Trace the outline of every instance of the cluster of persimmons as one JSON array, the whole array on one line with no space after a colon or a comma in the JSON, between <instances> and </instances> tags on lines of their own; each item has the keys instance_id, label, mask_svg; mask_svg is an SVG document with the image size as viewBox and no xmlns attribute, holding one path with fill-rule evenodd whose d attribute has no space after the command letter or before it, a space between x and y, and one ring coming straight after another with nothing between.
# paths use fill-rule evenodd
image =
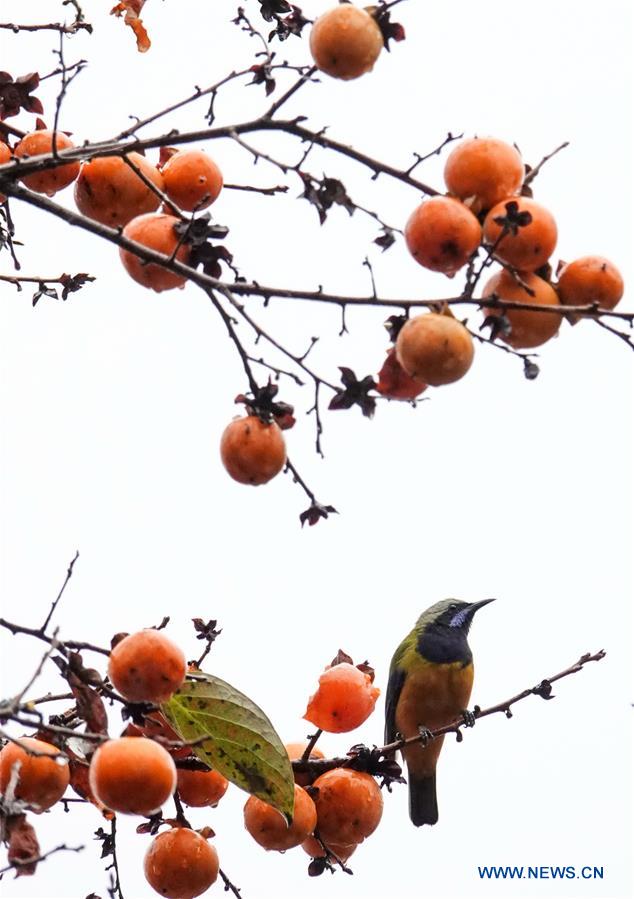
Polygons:
<instances>
[{"instance_id":1,"label":"cluster of persimmons","mask_svg":"<svg viewBox=\"0 0 634 899\"><path fill-rule=\"evenodd\" d=\"M88 758L81 760L63 741L55 746L44 725L36 737L22 737L6 744L0 753L0 798L40 814L62 799L69 784L84 798L90 800L109 818L114 813L158 818L170 828L154 836L144 858L146 880L160 895L174 899L192 899L206 891L219 875L218 854L208 838L214 834L207 827L194 831L183 817L165 820L161 816L162 807L176 792L181 803L191 807L215 807L226 792L229 782L218 771L206 768L195 756L191 743L182 740L160 711L160 704L168 701L183 684L189 669L183 651L160 630L148 629L129 635L117 635L109 657L108 674L111 685L128 704L150 704L150 711L142 713L142 723L129 723L119 738L104 738ZM379 826L383 804L380 789L372 775L338 766L316 776L299 769L295 775L293 821L254 795L249 797L244 808L245 827L254 840L265 849L284 851L300 846L322 866L334 863L344 865L355 848ZM316 693L311 697L304 717L323 731L346 733L362 724L373 711L380 690L373 686L373 671L366 664L356 667L340 655L321 675ZM325 758L312 743L290 743L285 747L290 761ZM195 761L196 767L188 769L186 760Z\"/></svg>"},{"instance_id":2,"label":"cluster of persimmons","mask_svg":"<svg viewBox=\"0 0 634 899\"><path fill-rule=\"evenodd\" d=\"M595 312L612 310L623 295L623 281L617 267L600 256L585 256L561 267L555 283L550 261L557 243L557 224L550 211L534 199L524 183L527 169L517 148L495 138L481 137L460 141L448 156L444 171L446 194L428 197L412 212L404 228L406 245L415 260L424 268L452 277L465 268L472 278L477 253L482 249L486 257L478 276L494 261L502 265L481 290L485 318L494 335L515 350L535 348L555 337L565 314L556 310L563 306L593 307ZM183 219L210 206L222 192L223 176L215 162L203 151L162 149L158 167L138 153L94 158L28 174L22 179L28 188L51 195L75 181L75 201L81 214L122 231L124 236L183 264L194 260ZM393 330L394 343L380 372L375 389L386 398L413 401L429 386L435 387L455 382L468 372L474 357L473 336L447 307L411 317ZM361 9L345 2L319 17L310 31L310 49L316 68L332 77L349 80L370 72L389 38L403 38L401 26L390 24L385 6ZM242 484L264 485L284 469L287 460L284 436L274 415L247 406L248 414L230 422L221 439L221 460L231 477ZM158 292L184 286L184 275L144 260L123 247L119 252L126 271L137 282ZM39 155L72 146L66 134L40 130L27 135L12 149L0 142L0 162ZM516 308L516 303L545 309Z\"/></svg>"}]
</instances>

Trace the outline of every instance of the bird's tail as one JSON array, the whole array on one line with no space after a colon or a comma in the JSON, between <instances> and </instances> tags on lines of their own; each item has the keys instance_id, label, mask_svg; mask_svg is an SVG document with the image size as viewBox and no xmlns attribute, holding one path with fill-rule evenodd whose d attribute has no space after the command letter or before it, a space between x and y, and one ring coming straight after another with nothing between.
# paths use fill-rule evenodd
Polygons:
<instances>
[{"instance_id":1,"label":"bird's tail","mask_svg":"<svg viewBox=\"0 0 634 899\"><path fill-rule=\"evenodd\" d=\"M417 777L410 772L408 777L409 785L409 814L414 825L418 827L425 824L434 825L438 820L438 811L436 793L436 778L435 773L430 776Z\"/></svg>"}]
</instances>

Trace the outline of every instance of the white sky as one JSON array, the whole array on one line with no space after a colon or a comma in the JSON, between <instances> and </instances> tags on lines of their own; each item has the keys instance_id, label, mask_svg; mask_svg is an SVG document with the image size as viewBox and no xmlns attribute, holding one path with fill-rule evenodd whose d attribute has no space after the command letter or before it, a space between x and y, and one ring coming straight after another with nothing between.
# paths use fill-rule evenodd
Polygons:
<instances>
[{"instance_id":1,"label":"white sky","mask_svg":"<svg viewBox=\"0 0 634 899\"><path fill-rule=\"evenodd\" d=\"M387 896L618 899L631 895L631 740L632 352L590 322L568 327L540 353L541 377L529 384L515 359L481 346L469 376L417 408L382 403L372 423L355 410L325 415L325 462L314 456L309 394L283 390L299 411L297 428L287 434L290 453L320 498L342 514L303 532L296 517L307 504L287 477L253 491L229 480L218 459L218 441L245 381L237 357L209 303L195 287L155 296L125 277L113 246L13 203L24 275L87 271L99 279L64 304L30 299L1 283L2 614L34 626L42 620L76 548L82 556L56 619L63 636L107 643L110 634L172 619L168 632L194 656L190 618L216 617L223 629L207 668L246 692L267 711L284 739L299 739L311 729L300 718L320 671L339 647L374 663L383 690L392 651L423 609L444 596L500 599L477 617L470 640L477 666L473 703L494 703L571 664L581 653L605 647L609 657L557 686L555 701L527 700L509 722L501 716L481 722L460 746L447 742L438 769L440 824L416 831L409 822L405 787L387 795L382 825L352 859L355 874L308 879L304 853L265 854L242 829L243 794L232 788L217 810L191 813L194 826L213 825L222 866L248 899ZM572 146L549 164L536 182L536 198L553 210L560 228L558 259L596 253L610 257L632 284L631 10L626 0L573 0L527 5L457 0L450 4L407 3L397 9L409 38L380 59L373 74L349 85L325 79L288 104L288 114L309 114L309 124L397 166L434 147L449 132L492 134L517 143L532 163L566 139ZM109 137L128 125L128 115L146 115L250 61L256 45L229 24L237 2L149 2L145 18L154 47L138 56L130 32L105 14L109 3L85 0L83 7L96 32L67 42L67 59L91 59L64 104L62 125L79 141ZM453 284L418 267L400 244L384 255L370 244L377 232L371 221L336 210L322 229L292 180L288 200L224 192L212 210L232 230L227 243L245 275L269 283L365 293L369 277L361 264L369 249L381 295L451 295ZM323 334L312 361L334 379L339 363L362 374L378 371L386 347L381 312L348 313L350 335L338 339L338 311L277 299L265 311L255 298L248 304L263 325L298 351L312 334ZM92 833L102 823L92 809L45 814L37 824L43 851L60 842L88 844L83 854L54 856L31 878L1 881L2 897L106 896L106 881ZM419 199L414 191L316 152L308 168L343 178L353 199L401 225ZM480 881L477 865L602 865L604 881ZM2 34L2 68L16 75L53 68L55 36ZM135 836L136 819L120 821L120 858L125 899L154 895L143 879L141 859L150 838ZM230 182L279 184L282 175L225 141L209 148ZM29 641L1 633L3 695L21 688L41 650ZM229 90L218 108L219 122L238 121L265 109L262 88ZM2 21L48 21L64 14L60 2L3 0ZM357 741L382 741L382 707L357 733L322 739L325 752L339 753ZM166 121L164 130L203 127L205 100ZM277 47L279 57L308 62L307 38ZM422 166L419 178L441 187L442 160ZM293 143L282 139L261 145L297 159ZM48 81L38 93L50 110L55 86ZM320 2L305 2L307 15L327 8ZM37 691L61 684L52 674ZM256 2L244 5L258 22ZM72 189L59 200L72 205Z\"/></svg>"}]
</instances>

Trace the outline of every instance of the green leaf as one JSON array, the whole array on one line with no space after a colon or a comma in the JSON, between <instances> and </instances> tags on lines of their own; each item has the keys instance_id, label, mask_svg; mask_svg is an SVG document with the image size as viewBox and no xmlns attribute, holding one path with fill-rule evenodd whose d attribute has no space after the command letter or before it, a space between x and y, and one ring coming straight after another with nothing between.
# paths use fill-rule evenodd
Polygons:
<instances>
[{"instance_id":1,"label":"green leaf","mask_svg":"<svg viewBox=\"0 0 634 899\"><path fill-rule=\"evenodd\" d=\"M278 809L291 822L294 808L294 781L292 768L284 746L268 718L256 704L229 684L210 674L196 672L194 680L187 680L168 702L161 706L162 711L182 739L190 741L205 737L209 738L191 748L197 757L242 789Z\"/></svg>"}]
</instances>

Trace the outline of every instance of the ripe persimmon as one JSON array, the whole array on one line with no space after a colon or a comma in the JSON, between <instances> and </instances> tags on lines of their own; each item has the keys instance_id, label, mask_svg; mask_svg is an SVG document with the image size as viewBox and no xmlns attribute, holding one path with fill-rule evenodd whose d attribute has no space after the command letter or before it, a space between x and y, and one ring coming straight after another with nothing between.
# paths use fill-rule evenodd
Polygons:
<instances>
[{"instance_id":1,"label":"ripe persimmon","mask_svg":"<svg viewBox=\"0 0 634 899\"><path fill-rule=\"evenodd\" d=\"M418 397L428 386L424 382L407 374L402 367L397 359L395 347L391 347L388 351L380 371L376 388L380 394L390 399L411 401Z\"/></svg>"},{"instance_id":2,"label":"ripe persimmon","mask_svg":"<svg viewBox=\"0 0 634 899\"><path fill-rule=\"evenodd\" d=\"M314 787L319 791L316 795L315 803L317 811L317 831L326 845L347 845L360 843L376 829L382 817L383 801L380 789L373 777L366 773L352 770L348 768L335 768L321 775L314 783Z\"/></svg>"},{"instance_id":3,"label":"ripe persimmon","mask_svg":"<svg viewBox=\"0 0 634 899\"><path fill-rule=\"evenodd\" d=\"M11 149L7 144L0 140L0 165L3 165L10 161L12 157ZM0 193L0 204L4 203L6 199L4 195Z\"/></svg>"},{"instance_id":4,"label":"ripe persimmon","mask_svg":"<svg viewBox=\"0 0 634 899\"><path fill-rule=\"evenodd\" d=\"M499 338L514 348L533 348L541 345L557 334L561 323L561 315L554 312L541 312L533 310L508 309L500 310L484 307L484 313L487 317L505 315L511 326L511 333L500 332ZM557 294L550 284L533 273L521 273L521 284L508 270L502 270L489 279L483 290L483 298L489 297L495 294L500 300L546 306L560 306Z\"/></svg>"},{"instance_id":5,"label":"ripe persimmon","mask_svg":"<svg viewBox=\"0 0 634 899\"><path fill-rule=\"evenodd\" d=\"M285 748L289 758L292 761L301 759L308 744L305 740L304 742L294 742L286 744ZM305 787L312 783L314 778L307 772L294 771L294 779L296 784ZM323 759L325 756L321 749L317 746L313 746L308 759Z\"/></svg>"},{"instance_id":6,"label":"ripe persimmon","mask_svg":"<svg viewBox=\"0 0 634 899\"><path fill-rule=\"evenodd\" d=\"M396 355L400 364L407 374L434 386L439 386L457 381L465 375L471 366L474 355L473 340L465 327L452 316L435 313L424 313L407 321L400 331L396 343Z\"/></svg>"},{"instance_id":7,"label":"ripe persimmon","mask_svg":"<svg viewBox=\"0 0 634 899\"><path fill-rule=\"evenodd\" d=\"M154 890L167 899L193 899L207 891L216 880L219 872L219 862L216 850L205 838L195 831L185 827L176 827L155 837L147 850L144 860L144 871L147 881Z\"/></svg>"},{"instance_id":8,"label":"ripe persimmon","mask_svg":"<svg viewBox=\"0 0 634 899\"><path fill-rule=\"evenodd\" d=\"M221 438L220 451L223 464L230 476L241 484L260 485L268 482L282 470L286 462L286 449L282 431L275 422L269 423L263 422L258 416L248 415L233 420L225 429Z\"/></svg>"},{"instance_id":9,"label":"ripe persimmon","mask_svg":"<svg viewBox=\"0 0 634 899\"><path fill-rule=\"evenodd\" d=\"M223 186L223 176L217 164L205 152L197 150L178 151L171 155L161 170L164 182L165 191L172 202L183 211L204 210L216 200Z\"/></svg>"},{"instance_id":10,"label":"ripe persimmon","mask_svg":"<svg viewBox=\"0 0 634 899\"><path fill-rule=\"evenodd\" d=\"M23 176L20 180L30 189L37 193L43 193L50 197L70 184L77 178L80 170L80 161L72 161L64 165ZM51 153L53 148L53 132L49 130L38 130L25 135L14 148L14 156L19 159ZM62 132L56 132L56 150L64 150L75 146L68 136Z\"/></svg>"},{"instance_id":11,"label":"ripe persimmon","mask_svg":"<svg viewBox=\"0 0 634 899\"><path fill-rule=\"evenodd\" d=\"M215 806L224 795L228 787L228 780L216 770L201 771L178 768L177 773L177 787L181 800L189 806L196 807Z\"/></svg>"},{"instance_id":12,"label":"ripe persimmon","mask_svg":"<svg viewBox=\"0 0 634 899\"><path fill-rule=\"evenodd\" d=\"M320 676L318 689L309 699L304 718L322 730L333 733L342 733L350 731L361 725L374 710L377 698L380 694L380 688L373 686L371 676L346 661L327 668Z\"/></svg>"},{"instance_id":13,"label":"ripe persimmon","mask_svg":"<svg viewBox=\"0 0 634 899\"><path fill-rule=\"evenodd\" d=\"M452 197L436 196L425 200L416 208L407 221L405 228L405 238L408 249L419 264L431 270L452 276L465 265L480 243L482 235L482 229L475 215L459 200Z\"/></svg>"},{"instance_id":14,"label":"ripe persimmon","mask_svg":"<svg viewBox=\"0 0 634 899\"><path fill-rule=\"evenodd\" d=\"M96 157L83 163L74 190L74 197L77 207L82 214L96 221L115 228L124 226L137 216L155 211L161 203L161 197L152 190L123 158L118 156ZM157 167L151 164L142 154L130 153L126 157L144 176L160 190L163 190L163 178Z\"/></svg>"},{"instance_id":15,"label":"ripe persimmon","mask_svg":"<svg viewBox=\"0 0 634 899\"><path fill-rule=\"evenodd\" d=\"M92 792L103 805L115 812L148 816L156 813L174 792L176 785L176 770L174 762L169 753L156 742L144 737L123 737L102 743L91 758L89 780Z\"/></svg>"},{"instance_id":16,"label":"ripe persimmon","mask_svg":"<svg viewBox=\"0 0 634 899\"><path fill-rule=\"evenodd\" d=\"M356 849L358 844L340 844L334 843L326 844L327 853L315 836L311 836L301 844L305 852L313 858L324 858L328 854L332 854L333 857L340 861L345 863L350 857Z\"/></svg>"},{"instance_id":17,"label":"ripe persimmon","mask_svg":"<svg viewBox=\"0 0 634 899\"><path fill-rule=\"evenodd\" d=\"M349 4L342 4L328 11L316 19L310 34L310 51L316 66L321 71L333 77L345 80L354 79L370 71L377 60L384 45L383 35L375 19L368 11Z\"/></svg>"},{"instance_id":18,"label":"ripe persimmon","mask_svg":"<svg viewBox=\"0 0 634 899\"><path fill-rule=\"evenodd\" d=\"M108 665L108 674L113 685L124 698L132 702L149 702L157 704L168 701L184 681L188 665L183 651L161 631L154 629L146 629L125 637L114 646L110 653Z\"/></svg>"},{"instance_id":19,"label":"ripe persimmon","mask_svg":"<svg viewBox=\"0 0 634 899\"><path fill-rule=\"evenodd\" d=\"M453 148L446 160L444 172L445 183L449 192L462 200L470 200L470 208L476 213L490 208L499 202L519 192L524 178L524 166L519 152L512 146L498 139L489 137L480 138L476 137L462 141Z\"/></svg>"},{"instance_id":20,"label":"ripe persimmon","mask_svg":"<svg viewBox=\"0 0 634 899\"><path fill-rule=\"evenodd\" d=\"M54 758L60 755L60 750L55 746L47 742L33 738L20 738L20 745L11 741L0 751L0 794L4 795L11 780L12 773L15 765L20 766L15 783L14 797L25 802L36 812L42 812L54 805L63 795L70 781L70 773L67 761ZM34 755L29 752L39 753Z\"/></svg>"},{"instance_id":21,"label":"ripe persimmon","mask_svg":"<svg viewBox=\"0 0 634 899\"><path fill-rule=\"evenodd\" d=\"M546 263L554 251L557 241L557 227L554 217L547 209L529 197L510 197L500 202L489 211L484 223L484 239L487 244L495 247L495 255L504 262L523 271L534 271ZM522 225L512 225L503 237L504 222L523 215L531 221ZM509 209L507 204L514 204Z\"/></svg>"},{"instance_id":22,"label":"ripe persimmon","mask_svg":"<svg viewBox=\"0 0 634 899\"><path fill-rule=\"evenodd\" d=\"M581 306L597 304L600 309L609 310L614 309L622 297L624 290L623 278L614 264L601 256L585 256L565 265L560 272L556 290L563 305Z\"/></svg>"},{"instance_id":23,"label":"ripe persimmon","mask_svg":"<svg viewBox=\"0 0 634 899\"><path fill-rule=\"evenodd\" d=\"M191 250L188 244L180 242L174 227L180 222L175 216L159 213L148 213L132 219L125 227L123 231L124 236L170 258L174 257L180 262L187 264ZM147 263L130 251L120 247L120 257L127 272L137 282L157 292L183 286L186 281L185 277L153 263Z\"/></svg>"},{"instance_id":24,"label":"ripe persimmon","mask_svg":"<svg viewBox=\"0 0 634 899\"><path fill-rule=\"evenodd\" d=\"M313 800L302 787L295 785L295 803L292 823L288 825L283 815L271 806L254 796L250 796L244 807L244 819L246 829L259 845L268 850L284 851L300 845L314 830L317 820L317 814Z\"/></svg>"}]
</instances>

